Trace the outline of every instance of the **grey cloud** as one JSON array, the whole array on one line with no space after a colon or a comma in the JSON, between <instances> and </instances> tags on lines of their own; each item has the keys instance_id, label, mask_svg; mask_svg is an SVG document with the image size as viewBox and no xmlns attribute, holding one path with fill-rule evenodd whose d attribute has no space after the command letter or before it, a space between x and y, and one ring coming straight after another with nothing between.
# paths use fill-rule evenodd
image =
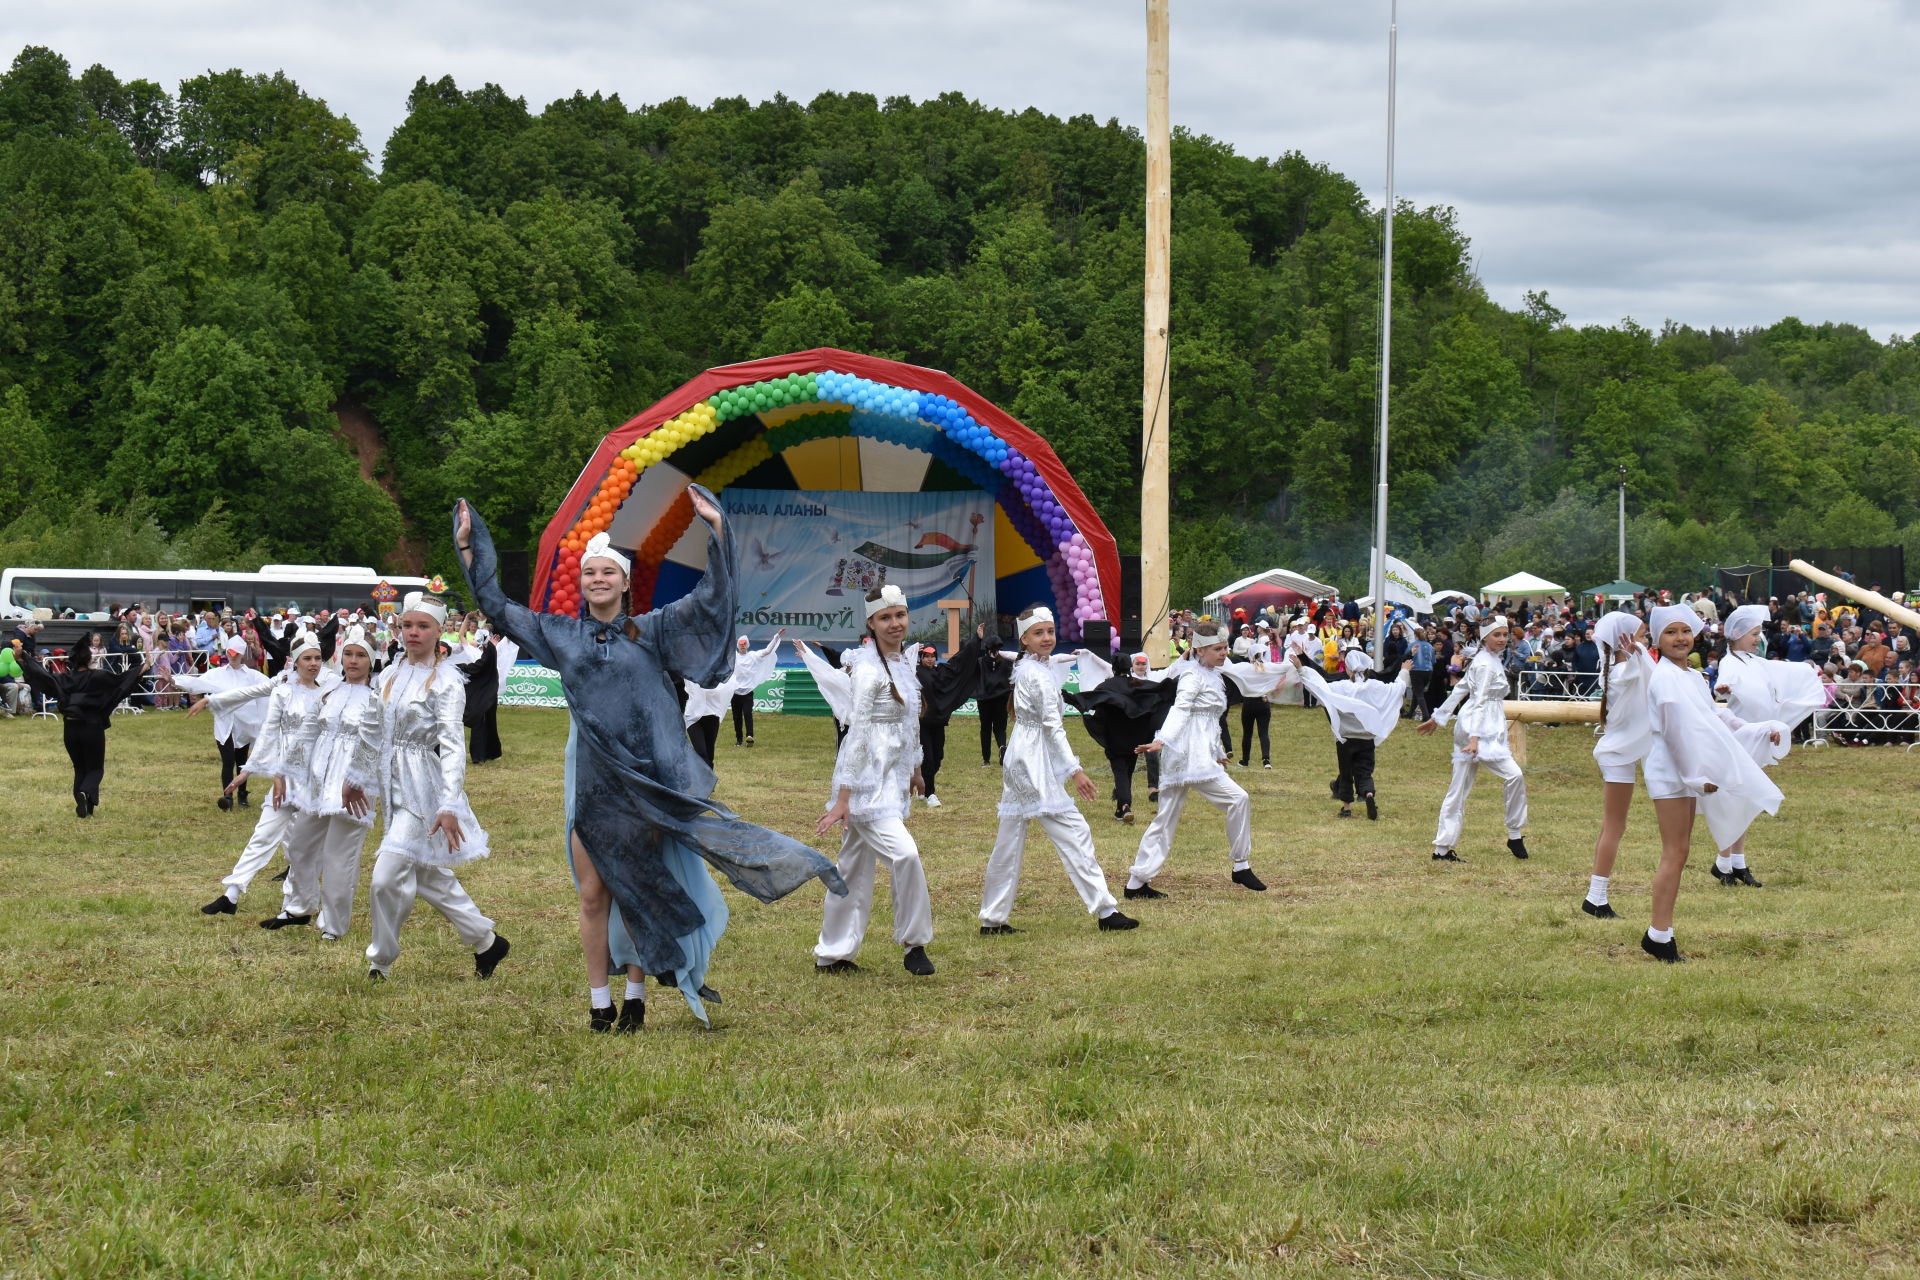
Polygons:
<instances>
[{"instance_id":1,"label":"grey cloud","mask_svg":"<svg viewBox=\"0 0 1920 1280\"><path fill-rule=\"evenodd\" d=\"M1890 0L1625 1L1579 6L1524 0L1408 1L1401 13L1398 194L1419 204L1454 204L1491 295L1512 306L1527 288L1547 288L1573 321L1763 325L1785 314L1862 323L1881 336L1920 331L1920 264L1912 230L1920 177L1911 122L1920 118L1920 30L1913 6ZM702 104L723 96L811 98L824 89L926 98L953 89L994 107L1140 122L1143 112L1139 0L988 0L945 6L864 0L810 6L778 0L555 6L512 0L339 0L263 7L231 0L189 0L162 8L137 0L12 0L9 31L16 43L47 43L82 67L94 61L170 85L210 67L280 68L358 123L376 162L415 79L449 74L468 89L492 80L538 109L577 90L617 93L631 106L681 96ZM1174 120L1252 156L1295 150L1347 174L1378 200L1383 180L1386 0L1172 0Z\"/></svg>"}]
</instances>

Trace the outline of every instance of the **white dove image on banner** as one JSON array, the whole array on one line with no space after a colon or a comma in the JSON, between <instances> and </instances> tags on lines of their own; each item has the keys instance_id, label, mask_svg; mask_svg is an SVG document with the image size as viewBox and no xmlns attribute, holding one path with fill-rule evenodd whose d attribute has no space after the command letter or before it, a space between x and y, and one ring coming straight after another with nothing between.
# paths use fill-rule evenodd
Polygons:
<instances>
[{"instance_id":1,"label":"white dove image on banner","mask_svg":"<svg viewBox=\"0 0 1920 1280\"><path fill-rule=\"evenodd\" d=\"M1431 585L1403 561L1389 555L1384 557L1385 565L1383 596L1388 602L1406 604L1417 614L1433 613ZM1380 553L1375 549L1373 567L1376 572L1380 564Z\"/></svg>"},{"instance_id":2,"label":"white dove image on banner","mask_svg":"<svg viewBox=\"0 0 1920 1280\"><path fill-rule=\"evenodd\" d=\"M843 644L858 637L865 628L864 598L869 590L884 583L900 587L909 602L911 639L946 639L946 618L935 602L943 599L972 598L975 617L994 617L993 498L976 490L907 492L757 490L729 488L719 495L735 540L739 580L737 628L759 645L783 627L790 639Z\"/></svg>"}]
</instances>

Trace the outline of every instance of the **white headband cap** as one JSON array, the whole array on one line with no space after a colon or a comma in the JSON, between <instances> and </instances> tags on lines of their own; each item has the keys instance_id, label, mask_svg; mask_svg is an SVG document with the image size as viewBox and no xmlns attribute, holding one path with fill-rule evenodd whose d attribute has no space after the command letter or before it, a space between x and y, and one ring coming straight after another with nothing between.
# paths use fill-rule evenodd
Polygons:
<instances>
[{"instance_id":1,"label":"white headband cap","mask_svg":"<svg viewBox=\"0 0 1920 1280\"><path fill-rule=\"evenodd\" d=\"M631 561L629 556L612 546L609 536L603 531L593 535L582 554L581 561L582 566L589 560L596 558L604 558L616 564L624 574L631 576Z\"/></svg>"},{"instance_id":2,"label":"white headband cap","mask_svg":"<svg viewBox=\"0 0 1920 1280\"><path fill-rule=\"evenodd\" d=\"M1029 616L1019 624L1019 635L1024 638L1025 633L1033 627L1042 623L1051 624L1055 621L1053 614L1043 605L1035 608Z\"/></svg>"},{"instance_id":3,"label":"white headband cap","mask_svg":"<svg viewBox=\"0 0 1920 1280\"><path fill-rule=\"evenodd\" d=\"M1349 672L1359 671L1364 672L1374 670L1372 658L1363 649L1356 647L1347 650L1343 656L1343 664Z\"/></svg>"},{"instance_id":4,"label":"white headband cap","mask_svg":"<svg viewBox=\"0 0 1920 1280\"><path fill-rule=\"evenodd\" d=\"M1619 650L1625 641L1635 636L1644 622L1637 615L1616 609L1603 616L1594 626L1594 638L1596 642L1610 650Z\"/></svg>"},{"instance_id":5,"label":"white headband cap","mask_svg":"<svg viewBox=\"0 0 1920 1280\"><path fill-rule=\"evenodd\" d=\"M1493 615L1481 629L1482 638L1496 630L1510 630L1509 620L1503 615Z\"/></svg>"},{"instance_id":6,"label":"white headband cap","mask_svg":"<svg viewBox=\"0 0 1920 1280\"><path fill-rule=\"evenodd\" d=\"M907 608L907 600L902 590L897 585L887 584L881 587L876 598L865 602L865 617L870 620L879 612L892 607Z\"/></svg>"},{"instance_id":7,"label":"white headband cap","mask_svg":"<svg viewBox=\"0 0 1920 1280\"><path fill-rule=\"evenodd\" d=\"M289 646L287 662L291 664L307 651L320 652L321 646L318 638L312 631L300 630L294 637Z\"/></svg>"},{"instance_id":8,"label":"white headband cap","mask_svg":"<svg viewBox=\"0 0 1920 1280\"><path fill-rule=\"evenodd\" d=\"M247 646L246 641L238 636L231 636L226 639L223 646L226 652L237 655L245 653Z\"/></svg>"},{"instance_id":9,"label":"white headband cap","mask_svg":"<svg viewBox=\"0 0 1920 1280\"><path fill-rule=\"evenodd\" d=\"M1729 640L1737 640L1759 628L1770 618L1770 612L1764 605L1742 605L1729 614L1724 624L1724 632Z\"/></svg>"},{"instance_id":10,"label":"white headband cap","mask_svg":"<svg viewBox=\"0 0 1920 1280\"><path fill-rule=\"evenodd\" d=\"M1691 634L1697 635L1705 623L1690 606L1680 605L1657 606L1651 613L1648 624L1651 636L1657 641L1667 628L1676 622L1687 622Z\"/></svg>"},{"instance_id":11,"label":"white headband cap","mask_svg":"<svg viewBox=\"0 0 1920 1280\"><path fill-rule=\"evenodd\" d=\"M1130 655L1130 662L1150 662L1148 654L1144 652L1138 652Z\"/></svg>"},{"instance_id":12,"label":"white headband cap","mask_svg":"<svg viewBox=\"0 0 1920 1280\"><path fill-rule=\"evenodd\" d=\"M375 649L365 626L355 625L348 628L339 641L335 651L348 646L360 648L370 658L374 655Z\"/></svg>"},{"instance_id":13,"label":"white headband cap","mask_svg":"<svg viewBox=\"0 0 1920 1280\"><path fill-rule=\"evenodd\" d=\"M405 594L400 612L400 617L410 613L420 613L431 617L437 625L444 626L447 616L446 604L423 592L416 591Z\"/></svg>"}]
</instances>

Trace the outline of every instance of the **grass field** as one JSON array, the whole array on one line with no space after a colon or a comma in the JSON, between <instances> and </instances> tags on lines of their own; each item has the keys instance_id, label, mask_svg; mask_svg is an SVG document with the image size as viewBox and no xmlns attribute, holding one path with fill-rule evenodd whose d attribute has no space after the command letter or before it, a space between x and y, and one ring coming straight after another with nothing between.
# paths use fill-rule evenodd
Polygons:
<instances>
[{"instance_id":1,"label":"grass field","mask_svg":"<svg viewBox=\"0 0 1920 1280\"><path fill-rule=\"evenodd\" d=\"M1911 879L1915 758L1890 750L1799 752L1778 770L1788 806L1750 841L1763 891L1716 886L1700 835L1676 922L1688 965L1659 966L1636 949L1656 846L1650 805L1639 800L1613 895L1626 919L1599 923L1579 914L1599 796L1583 730L1533 731L1531 862L1506 855L1492 781L1474 797L1460 867L1431 864L1426 847L1447 769L1444 743L1399 732L1381 752L1382 821L1336 821L1326 797L1332 741L1318 712L1277 711L1274 772L1235 773L1252 793L1262 896L1229 886L1219 816L1193 809L1140 930L1098 934L1036 831L1013 937L979 937L975 912L999 784L956 722L939 810L915 814L934 896L936 978L901 972L882 888L861 975L815 977L818 888L766 908L740 896L710 979L727 997L709 1033L662 991L639 1038L588 1035L570 888L558 845L563 712L504 711L505 760L469 775L496 853L463 878L515 946L490 983L437 914L416 910L391 984L364 981L365 909L345 942L253 927L277 906L277 886L257 881L236 918L199 916L248 832L251 817L218 813L209 722L156 713L116 723L100 814L75 820L55 724L0 722L0 1035L0 1276L594 1276L747 1275L1832 1276L1920 1274L1920 1008ZM751 752L721 736L721 794L747 816L808 832L824 801L828 722L767 716ZM1116 889L1138 835L1087 806Z\"/></svg>"}]
</instances>

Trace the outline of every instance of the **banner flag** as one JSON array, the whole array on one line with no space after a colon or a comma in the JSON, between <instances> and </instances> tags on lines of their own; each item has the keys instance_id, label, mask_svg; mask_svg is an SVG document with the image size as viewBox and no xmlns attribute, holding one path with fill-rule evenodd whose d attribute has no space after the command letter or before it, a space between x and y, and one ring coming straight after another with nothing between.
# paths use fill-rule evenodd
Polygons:
<instances>
[{"instance_id":1,"label":"banner flag","mask_svg":"<svg viewBox=\"0 0 1920 1280\"><path fill-rule=\"evenodd\" d=\"M1431 614L1433 610L1431 584L1404 562L1390 555L1384 556L1385 572L1380 574L1381 555L1376 548L1372 564L1373 573L1380 576L1384 584L1382 594L1387 601L1406 604L1417 614Z\"/></svg>"},{"instance_id":2,"label":"banner flag","mask_svg":"<svg viewBox=\"0 0 1920 1280\"><path fill-rule=\"evenodd\" d=\"M909 640L945 642L947 619L936 603L943 599L972 599L974 608L964 630L970 634L974 620L993 621L996 612L992 498L978 491L901 492L756 490L728 488L719 495L739 548L739 631L760 645L783 627L789 638L837 644L855 643L865 628L864 597L875 587L892 583L907 596L910 613Z\"/></svg>"}]
</instances>

